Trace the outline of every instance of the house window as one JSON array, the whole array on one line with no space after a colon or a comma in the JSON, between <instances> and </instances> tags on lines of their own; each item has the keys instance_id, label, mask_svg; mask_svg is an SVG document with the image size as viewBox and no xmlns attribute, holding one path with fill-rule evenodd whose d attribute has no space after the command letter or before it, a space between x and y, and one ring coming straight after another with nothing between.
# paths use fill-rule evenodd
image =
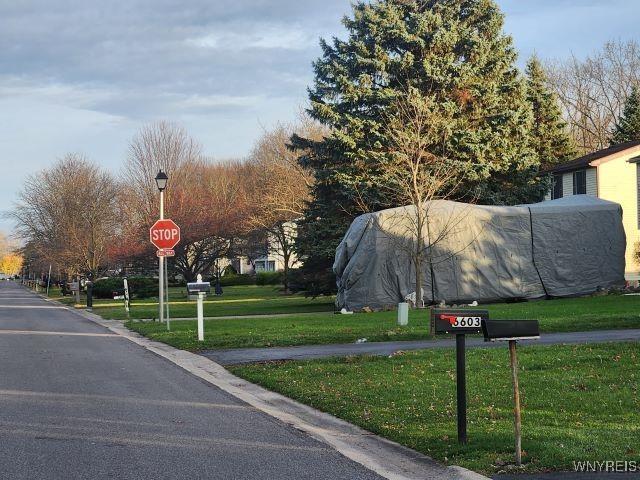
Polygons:
<instances>
[{"instance_id":1,"label":"house window","mask_svg":"<svg viewBox=\"0 0 640 480\"><path fill-rule=\"evenodd\" d=\"M581 170L573 172L573 195L582 194L586 194L586 170Z\"/></svg>"},{"instance_id":2,"label":"house window","mask_svg":"<svg viewBox=\"0 0 640 480\"><path fill-rule=\"evenodd\" d=\"M563 194L563 181L562 174L554 174L552 180L552 187L551 198L554 199L562 198Z\"/></svg>"}]
</instances>

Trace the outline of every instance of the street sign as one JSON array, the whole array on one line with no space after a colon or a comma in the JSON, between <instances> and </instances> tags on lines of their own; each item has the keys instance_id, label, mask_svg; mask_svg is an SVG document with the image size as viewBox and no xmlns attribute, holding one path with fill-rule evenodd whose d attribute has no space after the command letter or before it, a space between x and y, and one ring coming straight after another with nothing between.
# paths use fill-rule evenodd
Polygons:
<instances>
[{"instance_id":1,"label":"street sign","mask_svg":"<svg viewBox=\"0 0 640 480\"><path fill-rule=\"evenodd\" d=\"M180 242L180 227L171 220L169 219L157 220L150 229L150 242L159 250L171 250Z\"/></svg>"},{"instance_id":2,"label":"street sign","mask_svg":"<svg viewBox=\"0 0 640 480\"><path fill-rule=\"evenodd\" d=\"M171 257L175 256L175 251L172 249L158 249L156 253L157 257Z\"/></svg>"},{"instance_id":3,"label":"street sign","mask_svg":"<svg viewBox=\"0 0 640 480\"><path fill-rule=\"evenodd\" d=\"M456 309L433 309L431 317L433 324L433 331L437 334L441 333L454 334L471 334L482 333L482 321L488 319L488 311L484 310Z\"/></svg>"}]
</instances>

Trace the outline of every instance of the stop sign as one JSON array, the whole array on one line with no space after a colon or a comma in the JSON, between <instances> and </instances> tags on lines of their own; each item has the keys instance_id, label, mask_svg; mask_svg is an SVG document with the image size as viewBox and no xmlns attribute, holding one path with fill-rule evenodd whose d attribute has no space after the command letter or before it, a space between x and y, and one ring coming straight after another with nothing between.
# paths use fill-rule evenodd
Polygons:
<instances>
[{"instance_id":1,"label":"stop sign","mask_svg":"<svg viewBox=\"0 0 640 480\"><path fill-rule=\"evenodd\" d=\"M150 229L150 240L159 250L168 249L172 249L180 242L180 228L171 219L157 220Z\"/></svg>"}]
</instances>

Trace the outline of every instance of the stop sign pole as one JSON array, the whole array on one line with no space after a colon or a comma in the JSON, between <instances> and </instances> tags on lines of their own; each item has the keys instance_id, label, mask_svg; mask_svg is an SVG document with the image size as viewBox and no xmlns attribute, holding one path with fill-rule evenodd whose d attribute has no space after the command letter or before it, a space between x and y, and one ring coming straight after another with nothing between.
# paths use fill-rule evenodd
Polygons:
<instances>
[{"instance_id":1,"label":"stop sign pole","mask_svg":"<svg viewBox=\"0 0 640 480\"><path fill-rule=\"evenodd\" d=\"M165 257L174 255L173 249L180 240L180 228L172 220L160 218L150 229L150 242L155 245L158 250L157 255L159 259L159 320L164 323L164 299L166 281L165 276ZM167 317L167 331L171 328Z\"/></svg>"},{"instance_id":2,"label":"stop sign pole","mask_svg":"<svg viewBox=\"0 0 640 480\"><path fill-rule=\"evenodd\" d=\"M164 320L164 256L159 256L159 320L162 324ZM155 179L160 192L160 203L159 216L160 220L164 220L164 192L168 179L166 174L162 175L163 173L161 169ZM169 325L167 322L167 331L171 330Z\"/></svg>"},{"instance_id":3,"label":"stop sign pole","mask_svg":"<svg viewBox=\"0 0 640 480\"><path fill-rule=\"evenodd\" d=\"M156 176L155 181L160 194L160 199L159 220L150 228L150 241L160 250L171 249L180 241L180 231L178 226L170 220L164 220L164 191L167 185L168 177L166 173L160 170ZM165 255L158 255L159 263L159 318L160 322L164 322L164 290L165 280L164 259ZM171 328L167 320L167 331Z\"/></svg>"}]
</instances>

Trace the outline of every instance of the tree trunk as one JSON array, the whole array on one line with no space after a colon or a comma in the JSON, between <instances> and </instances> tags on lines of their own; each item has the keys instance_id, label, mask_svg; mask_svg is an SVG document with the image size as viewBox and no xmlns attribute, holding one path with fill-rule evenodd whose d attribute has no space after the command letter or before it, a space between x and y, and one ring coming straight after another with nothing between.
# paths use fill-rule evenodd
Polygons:
<instances>
[{"instance_id":1,"label":"tree trunk","mask_svg":"<svg viewBox=\"0 0 640 480\"><path fill-rule=\"evenodd\" d=\"M414 308L422 308L423 306L421 282L421 255L416 254L414 261L415 265L415 299Z\"/></svg>"},{"instance_id":2,"label":"tree trunk","mask_svg":"<svg viewBox=\"0 0 640 480\"><path fill-rule=\"evenodd\" d=\"M283 270L283 283L284 291L285 295L290 293L289 286L289 269L290 253L287 252L283 250L283 261L284 265Z\"/></svg>"}]
</instances>

